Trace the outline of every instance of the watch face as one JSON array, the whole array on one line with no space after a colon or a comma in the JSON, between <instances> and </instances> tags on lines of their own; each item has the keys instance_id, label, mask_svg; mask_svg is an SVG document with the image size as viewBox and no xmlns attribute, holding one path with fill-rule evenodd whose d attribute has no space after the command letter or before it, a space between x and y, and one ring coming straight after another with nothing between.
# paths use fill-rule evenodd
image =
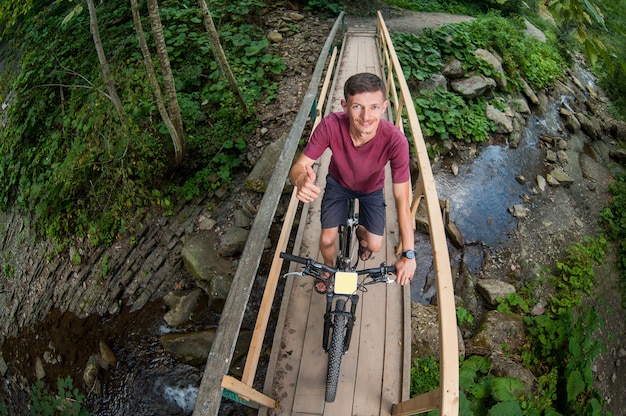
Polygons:
<instances>
[{"instance_id":1,"label":"watch face","mask_svg":"<svg viewBox=\"0 0 626 416\"><path fill-rule=\"evenodd\" d=\"M404 255L406 258L413 259L415 256L415 251L411 250L409 250L405 252Z\"/></svg>"}]
</instances>

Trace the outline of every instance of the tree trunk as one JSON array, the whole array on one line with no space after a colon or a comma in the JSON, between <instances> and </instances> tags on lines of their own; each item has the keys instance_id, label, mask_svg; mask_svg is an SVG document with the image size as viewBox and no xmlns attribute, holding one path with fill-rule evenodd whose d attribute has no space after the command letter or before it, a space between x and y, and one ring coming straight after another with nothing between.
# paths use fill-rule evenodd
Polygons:
<instances>
[{"instance_id":1,"label":"tree trunk","mask_svg":"<svg viewBox=\"0 0 626 416\"><path fill-rule=\"evenodd\" d=\"M101 68L105 83L107 87L110 99L113 103L120 119L124 120L125 116L124 115L123 108L115 87L110 79L108 63L102 45L99 33L96 10L93 0L87 0L90 20L90 27Z\"/></svg>"},{"instance_id":2,"label":"tree trunk","mask_svg":"<svg viewBox=\"0 0 626 416\"><path fill-rule=\"evenodd\" d=\"M234 94L235 93L244 112L247 115L249 111L243 95L239 89L235 78L230 67L220 42L218 33L214 24L212 17L205 0L198 0L198 3L203 13L205 27L208 32L215 58L220 68L222 73L227 79Z\"/></svg>"},{"instance_id":3,"label":"tree trunk","mask_svg":"<svg viewBox=\"0 0 626 416\"><path fill-rule=\"evenodd\" d=\"M176 151L176 166L181 164L184 154L184 134L183 125L176 93L174 81L162 28L157 0L148 0L147 2L149 15L156 47L156 51L159 61L165 90L167 98L167 106L169 115L177 134L177 143L173 146L180 151Z\"/></svg>"},{"instance_id":4,"label":"tree trunk","mask_svg":"<svg viewBox=\"0 0 626 416\"><path fill-rule=\"evenodd\" d=\"M182 142L174 125L166 109L161 89L158 83L156 74L154 70L154 65L145 38L138 7L137 0L130 0L135 29L137 34L141 50L144 58L144 62L150 83L153 89L158 110L171 136L175 154L175 161L182 160L184 150L181 144Z\"/></svg>"}]
</instances>

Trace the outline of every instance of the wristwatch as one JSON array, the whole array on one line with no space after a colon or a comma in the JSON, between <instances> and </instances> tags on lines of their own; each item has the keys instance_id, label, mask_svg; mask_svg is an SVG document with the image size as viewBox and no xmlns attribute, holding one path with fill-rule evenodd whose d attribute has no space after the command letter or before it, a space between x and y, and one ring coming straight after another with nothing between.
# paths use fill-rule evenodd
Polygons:
<instances>
[{"instance_id":1,"label":"wristwatch","mask_svg":"<svg viewBox=\"0 0 626 416\"><path fill-rule=\"evenodd\" d=\"M414 259L416 256L416 252L413 250L402 251L402 257L404 257L410 259Z\"/></svg>"}]
</instances>

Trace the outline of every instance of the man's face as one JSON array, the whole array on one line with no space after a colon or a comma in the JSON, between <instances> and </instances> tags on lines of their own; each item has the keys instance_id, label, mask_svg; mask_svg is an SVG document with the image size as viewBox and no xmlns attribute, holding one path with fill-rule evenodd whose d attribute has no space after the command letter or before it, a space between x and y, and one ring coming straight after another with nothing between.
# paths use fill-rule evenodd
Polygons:
<instances>
[{"instance_id":1,"label":"man's face","mask_svg":"<svg viewBox=\"0 0 626 416\"><path fill-rule=\"evenodd\" d=\"M353 96L349 96L347 101L342 100L341 104L345 112L348 112L350 123L350 132L359 136L371 136L375 134L382 116L388 105L388 101L384 99L383 95L381 91L375 92L366 92L357 94Z\"/></svg>"}]
</instances>

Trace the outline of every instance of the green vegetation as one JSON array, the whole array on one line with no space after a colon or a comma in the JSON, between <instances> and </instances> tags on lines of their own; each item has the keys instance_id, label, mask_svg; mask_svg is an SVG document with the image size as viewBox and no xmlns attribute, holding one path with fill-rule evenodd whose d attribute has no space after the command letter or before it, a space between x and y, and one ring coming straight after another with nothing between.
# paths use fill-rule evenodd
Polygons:
<instances>
[{"instance_id":1,"label":"green vegetation","mask_svg":"<svg viewBox=\"0 0 626 416\"><path fill-rule=\"evenodd\" d=\"M475 50L481 48L496 52L502 57L509 93L521 92L525 81L536 90L546 87L554 83L563 72L566 62L561 56L555 37L544 43L524 35L524 26L520 21L490 14L468 22L426 30L420 35L401 33L395 33L392 38L407 81L412 86L440 72L449 61L455 58L460 61L464 72L482 74L489 77L497 76L485 61L476 57ZM413 96L423 131L427 137L442 140L455 139L467 142L482 142L487 140L496 127L484 116L487 103L501 108L498 95L488 100L482 98L466 99L455 93L439 89L434 91L420 90Z\"/></svg>"},{"instance_id":2,"label":"green vegetation","mask_svg":"<svg viewBox=\"0 0 626 416\"><path fill-rule=\"evenodd\" d=\"M602 261L607 242L602 236L573 245L567 252L563 260L555 263L555 273L539 277L533 284L538 286L548 282L552 289L551 306L544 315L530 316L528 305L538 301L516 293L503 298L498 308L501 312L518 313L524 316L527 330L527 341L520 351L508 351L521 359L523 365L537 377L538 385L535 391L528 391L521 380L509 377L497 377L491 374L491 362L487 357L471 356L461 362L459 375L461 392L459 414L463 416L478 415L501 416L522 415L538 416L559 415L601 415L604 403L598 391L594 388L591 368L594 358L605 349L595 333L605 324L594 308L582 308L583 296L589 293L595 278L593 267ZM411 374L411 395L415 396L429 391L439 386L439 365L433 357L415 359ZM467 322L467 311L458 307L457 316L460 326ZM532 288L524 292L533 293Z\"/></svg>"},{"instance_id":3,"label":"green vegetation","mask_svg":"<svg viewBox=\"0 0 626 416\"><path fill-rule=\"evenodd\" d=\"M617 247L619 261L617 265L620 271L621 276L620 283L622 290L622 306L626 308L626 177L623 176L616 178L616 181L609 185L609 189L612 194L612 199L610 203L600 214L600 221L605 226L608 238L616 243Z\"/></svg>"},{"instance_id":4,"label":"green vegetation","mask_svg":"<svg viewBox=\"0 0 626 416\"><path fill-rule=\"evenodd\" d=\"M32 213L37 232L61 242L69 236L88 237L93 245L109 244L149 207L159 207L166 213L171 210L171 200L194 197L228 183L241 166L249 135L256 127L256 122L242 111L214 59L207 33L195 1L165 2L160 5L160 13L183 121L186 143L184 168L172 169L173 150L168 131L158 112L140 51L128 2L117 0L97 4L97 13L104 51L108 54L109 72L123 104L124 118L120 118L108 97L89 27L89 17L87 11L65 18L74 7L69 0L50 2L34 0L31 8L19 8L20 13L27 12L14 26L8 25L0 39L21 50L19 61L10 63L0 79L0 93L12 91L0 145L0 174L5 184L0 191L0 209L15 207ZM286 67L281 58L268 52L269 45L262 28L255 25L255 16L264 3L257 0L211 1L211 12L218 23L221 40L246 102L269 102L276 97L276 84L272 78ZM3 14L0 26L10 20ZM144 31L151 27L145 16ZM140 15L148 16L144 8Z\"/></svg>"},{"instance_id":5,"label":"green vegetation","mask_svg":"<svg viewBox=\"0 0 626 416\"><path fill-rule=\"evenodd\" d=\"M64 379L58 378L57 382L58 390L58 394L52 395L46 390L42 381L38 381L32 386L30 394L31 400L30 410L32 416L89 416L88 412L82 408L84 397L77 388L73 387L73 379L69 376Z\"/></svg>"}]
</instances>

